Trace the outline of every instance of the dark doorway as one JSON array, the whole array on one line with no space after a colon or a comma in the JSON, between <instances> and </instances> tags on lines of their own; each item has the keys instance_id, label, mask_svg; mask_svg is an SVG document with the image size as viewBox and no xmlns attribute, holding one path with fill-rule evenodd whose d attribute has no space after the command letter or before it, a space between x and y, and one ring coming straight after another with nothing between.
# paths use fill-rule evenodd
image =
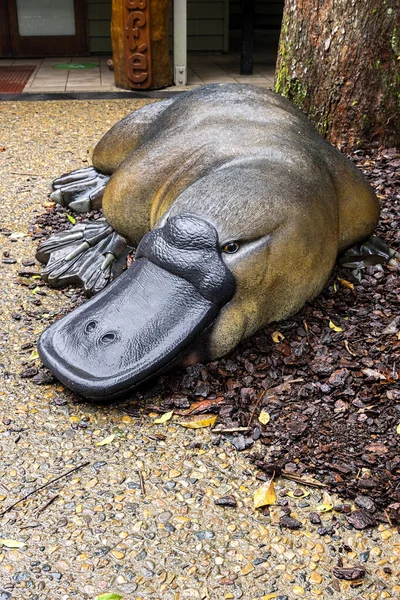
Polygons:
<instances>
[{"instance_id":1,"label":"dark doorway","mask_svg":"<svg viewBox=\"0 0 400 600\"><path fill-rule=\"evenodd\" d=\"M275 64L277 56L277 51L283 13L284 0L230 0L229 7L229 43L230 51L241 53L241 74L252 74L253 66L259 59L270 64Z\"/></svg>"},{"instance_id":2,"label":"dark doorway","mask_svg":"<svg viewBox=\"0 0 400 600\"><path fill-rule=\"evenodd\" d=\"M88 47L86 29L86 19L85 0L0 0L0 55L16 57L75 56L88 55Z\"/></svg>"}]
</instances>

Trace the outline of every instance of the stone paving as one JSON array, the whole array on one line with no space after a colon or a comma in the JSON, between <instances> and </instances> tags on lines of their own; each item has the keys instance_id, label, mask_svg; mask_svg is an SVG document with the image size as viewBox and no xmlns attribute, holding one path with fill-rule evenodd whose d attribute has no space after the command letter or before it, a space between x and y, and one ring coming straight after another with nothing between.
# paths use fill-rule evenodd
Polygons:
<instances>
[{"instance_id":1,"label":"stone paving","mask_svg":"<svg viewBox=\"0 0 400 600\"><path fill-rule=\"evenodd\" d=\"M107 61L110 57L102 56L74 57L35 59L0 59L0 66L35 65L36 69L32 74L22 93L97 92L124 91L114 86L114 76L107 66ZM230 53L217 55L199 54L201 55L191 54L188 58L188 77L187 86L170 86L166 91L181 91L209 83L249 83L270 89L273 87L274 71L275 67L271 58L267 55L262 54L256 55L253 74L249 76L241 76L239 71L240 53ZM69 70L54 68L58 65L69 63L90 63L98 65L93 68L78 70Z\"/></svg>"},{"instance_id":2,"label":"stone paving","mask_svg":"<svg viewBox=\"0 0 400 600\"><path fill-rule=\"evenodd\" d=\"M27 367L37 365L34 346L39 334L60 312L71 307L74 290L58 291L42 286L36 276L40 265L30 263L37 247L29 232L34 217L45 210L48 180L63 172L87 165L88 151L113 123L144 102L128 100L94 101L4 102L0 105L0 150L1 302L0 364L1 368L0 451L0 512L35 489L78 466L76 471L34 494L0 518L0 600L93 600L100 594L112 591L129 600L231 600L288 600L321 598L371 600L400 598L400 538L395 529L385 526L361 532L354 530L339 513L330 511L320 515L327 533L321 536L307 515L327 499L321 490L300 486L307 495L300 500L292 493L299 485L280 479L275 485L280 504L260 512L253 508L253 493L260 485L244 451L238 454L228 443L217 446L209 429L188 430L171 421L163 425L154 424L155 415L138 406L135 394L124 403L104 406L79 401L59 384L37 386L19 375ZM342 560L344 566L364 565L366 576L354 582L336 579L331 569ZM295 531L280 529L278 522L286 503L303 527ZM237 508L216 506L214 500L229 494L236 498ZM340 523L333 533L329 533L334 518ZM33 273L29 279L18 274L20 270Z\"/></svg>"}]
</instances>

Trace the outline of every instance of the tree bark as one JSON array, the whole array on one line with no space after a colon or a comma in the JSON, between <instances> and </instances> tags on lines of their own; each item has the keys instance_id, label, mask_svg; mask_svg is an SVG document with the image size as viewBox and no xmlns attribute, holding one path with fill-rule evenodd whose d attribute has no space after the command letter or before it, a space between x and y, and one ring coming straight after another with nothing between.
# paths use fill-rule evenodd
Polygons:
<instances>
[{"instance_id":1,"label":"tree bark","mask_svg":"<svg viewBox=\"0 0 400 600\"><path fill-rule=\"evenodd\" d=\"M275 84L276 91L288 97L306 113L319 131L335 145L343 149L353 149L363 144L378 143L389 147L400 144L400 5L398 0L285 0Z\"/></svg>"}]
</instances>

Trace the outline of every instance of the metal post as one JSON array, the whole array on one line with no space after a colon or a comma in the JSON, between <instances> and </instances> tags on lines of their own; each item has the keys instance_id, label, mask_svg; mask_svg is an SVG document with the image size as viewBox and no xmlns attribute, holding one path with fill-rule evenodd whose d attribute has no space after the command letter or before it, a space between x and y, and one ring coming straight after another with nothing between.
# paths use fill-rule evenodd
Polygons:
<instances>
[{"instance_id":1,"label":"metal post","mask_svg":"<svg viewBox=\"0 0 400 600\"><path fill-rule=\"evenodd\" d=\"M242 16L242 39L241 50L240 73L242 75L251 75L253 71L254 34L255 22L255 0L241 0Z\"/></svg>"},{"instance_id":2,"label":"metal post","mask_svg":"<svg viewBox=\"0 0 400 600\"><path fill-rule=\"evenodd\" d=\"M174 71L174 81L175 85L186 85L187 81L187 0L174 0L173 13L173 25Z\"/></svg>"}]
</instances>

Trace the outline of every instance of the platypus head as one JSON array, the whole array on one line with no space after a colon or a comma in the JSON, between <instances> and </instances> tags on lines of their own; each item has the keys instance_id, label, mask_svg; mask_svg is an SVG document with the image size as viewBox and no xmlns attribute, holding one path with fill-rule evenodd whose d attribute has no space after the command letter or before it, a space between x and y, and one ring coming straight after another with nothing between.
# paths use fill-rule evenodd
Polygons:
<instances>
[{"instance_id":1,"label":"platypus head","mask_svg":"<svg viewBox=\"0 0 400 600\"><path fill-rule=\"evenodd\" d=\"M172 217L164 225L145 235L138 247L133 265L100 294L45 330L39 340L38 349L43 362L67 386L86 397L104 399L115 398L126 393L136 385L164 370L215 320L222 306L229 302L235 291L235 279L221 257L217 232L212 224L197 216L185 214Z\"/></svg>"},{"instance_id":2,"label":"platypus head","mask_svg":"<svg viewBox=\"0 0 400 600\"><path fill-rule=\"evenodd\" d=\"M338 220L335 202L326 202L325 198L335 194L334 188L325 190L318 175L306 178L292 165L254 160L217 169L188 187L160 218L154 229L141 239L133 265L101 293L47 329L40 338L38 348L43 362L64 384L87 398L110 399L123 395L139 384L176 364L183 365L223 355L263 325L293 313L322 289L335 261L338 242ZM332 186L328 179L323 185Z\"/></svg>"}]
</instances>

